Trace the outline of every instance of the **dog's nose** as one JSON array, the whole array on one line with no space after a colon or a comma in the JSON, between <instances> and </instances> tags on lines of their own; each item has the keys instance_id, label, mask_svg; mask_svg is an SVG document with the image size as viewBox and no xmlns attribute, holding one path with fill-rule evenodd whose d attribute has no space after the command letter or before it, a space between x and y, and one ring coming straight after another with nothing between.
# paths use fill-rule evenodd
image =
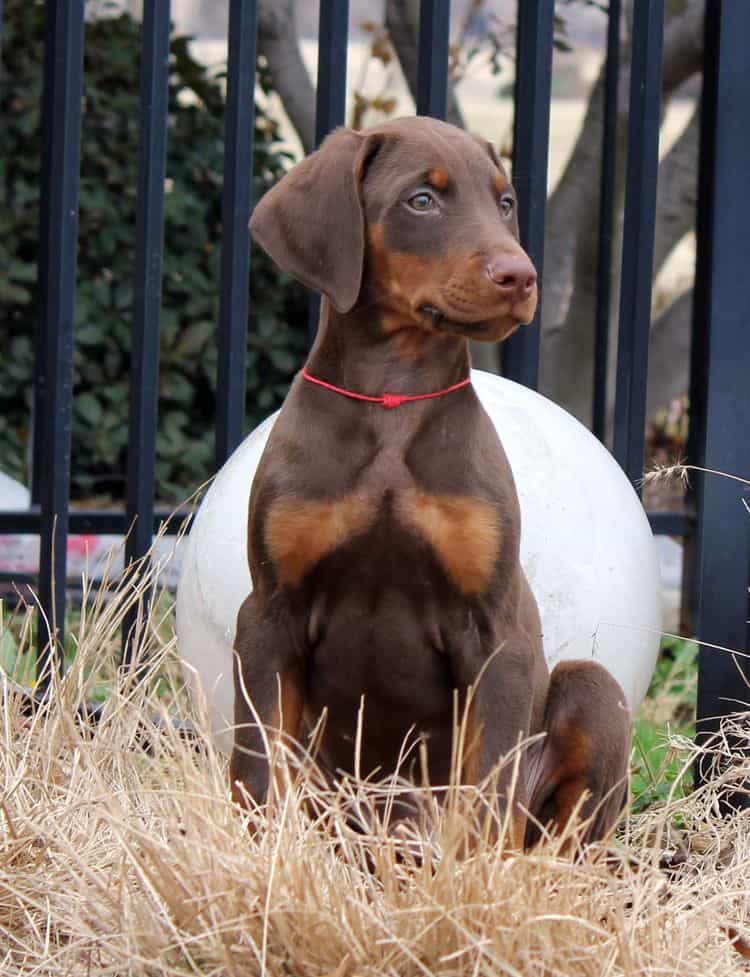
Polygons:
<instances>
[{"instance_id":1,"label":"dog's nose","mask_svg":"<svg viewBox=\"0 0 750 977\"><path fill-rule=\"evenodd\" d=\"M530 297L537 282L537 275L534 267L527 255L510 253L501 253L494 256L488 264L487 269L488 276L500 291L510 299L521 301Z\"/></svg>"}]
</instances>

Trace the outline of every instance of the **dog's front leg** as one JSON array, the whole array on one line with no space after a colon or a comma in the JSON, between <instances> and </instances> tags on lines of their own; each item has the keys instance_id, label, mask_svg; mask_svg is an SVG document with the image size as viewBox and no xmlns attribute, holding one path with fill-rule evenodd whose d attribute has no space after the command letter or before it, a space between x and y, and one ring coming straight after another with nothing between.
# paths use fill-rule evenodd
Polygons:
<instances>
[{"instance_id":1,"label":"dog's front leg","mask_svg":"<svg viewBox=\"0 0 750 977\"><path fill-rule=\"evenodd\" d=\"M304 670L300 655L295 646L282 610L273 600L264 603L258 594L251 593L239 610L235 645L234 682L235 693L234 712L235 729L233 750L230 763L230 776L233 799L243 805L248 797L262 804L268 795L273 748L279 737L296 739L300 731L305 693ZM283 786L277 779L277 788Z\"/></svg>"},{"instance_id":2,"label":"dog's front leg","mask_svg":"<svg viewBox=\"0 0 750 977\"><path fill-rule=\"evenodd\" d=\"M465 783L480 784L497 769L497 793L500 818L510 812L507 838L512 848L519 850L523 848L527 804L526 775L527 758L525 749L516 758L514 752L530 734L535 680L533 652L525 635L520 632L506 639L490 657L462 654L454 666L454 673L464 688L471 688L466 715L465 749L462 766L462 779Z\"/></svg>"}]
</instances>

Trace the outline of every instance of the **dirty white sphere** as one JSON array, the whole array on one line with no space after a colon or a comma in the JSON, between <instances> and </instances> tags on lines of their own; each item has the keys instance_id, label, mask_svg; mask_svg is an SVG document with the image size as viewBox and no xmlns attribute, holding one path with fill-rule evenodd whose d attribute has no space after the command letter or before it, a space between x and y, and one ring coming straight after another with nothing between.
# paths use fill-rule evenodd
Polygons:
<instances>
[{"instance_id":1,"label":"dirty white sphere","mask_svg":"<svg viewBox=\"0 0 750 977\"><path fill-rule=\"evenodd\" d=\"M472 382L502 441L515 476L522 514L521 560L539 606L543 628L545 654L550 666L563 659L594 657L607 667L622 685L631 706L637 706L645 695L657 656L662 618L658 561L652 534L639 500L619 466L595 437L569 414L544 397L514 382L473 370ZM214 732L220 747L230 749L233 708L232 659L237 610L251 588L246 556L247 512L251 481L276 416L272 416L250 434L221 469L201 505L189 537L177 598L177 628L179 651L192 687L200 686L209 703Z\"/></svg>"}]
</instances>

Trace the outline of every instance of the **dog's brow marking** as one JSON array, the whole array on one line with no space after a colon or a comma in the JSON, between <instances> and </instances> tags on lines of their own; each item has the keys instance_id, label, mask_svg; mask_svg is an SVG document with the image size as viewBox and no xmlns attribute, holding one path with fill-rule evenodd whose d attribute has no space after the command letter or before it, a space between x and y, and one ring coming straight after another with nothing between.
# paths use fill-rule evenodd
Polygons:
<instances>
[{"instance_id":1,"label":"dog's brow marking","mask_svg":"<svg viewBox=\"0 0 750 977\"><path fill-rule=\"evenodd\" d=\"M415 490L399 495L397 507L400 516L426 538L440 563L458 590L465 595L479 595L486 590L498 557L501 535L496 509L490 503L470 497L457 495L434 495Z\"/></svg>"},{"instance_id":2,"label":"dog's brow marking","mask_svg":"<svg viewBox=\"0 0 750 977\"><path fill-rule=\"evenodd\" d=\"M288 500L277 501L268 514L264 530L264 538L281 583L297 586L310 569L354 534L363 530L374 521L376 509L373 500L356 495L348 495L335 502Z\"/></svg>"},{"instance_id":3,"label":"dog's brow marking","mask_svg":"<svg viewBox=\"0 0 750 977\"><path fill-rule=\"evenodd\" d=\"M428 174L428 181L434 188L440 191L444 191L447 187L449 182L449 175L447 170L443 167L434 167Z\"/></svg>"},{"instance_id":4,"label":"dog's brow marking","mask_svg":"<svg viewBox=\"0 0 750 977\"><path fill-rule=\"evenodd\" d=\"M504 193L507 187L507 183L502 174L498 172L495 177L495 186L497 190L500 194Z\"/></svg>"}]
</instances>

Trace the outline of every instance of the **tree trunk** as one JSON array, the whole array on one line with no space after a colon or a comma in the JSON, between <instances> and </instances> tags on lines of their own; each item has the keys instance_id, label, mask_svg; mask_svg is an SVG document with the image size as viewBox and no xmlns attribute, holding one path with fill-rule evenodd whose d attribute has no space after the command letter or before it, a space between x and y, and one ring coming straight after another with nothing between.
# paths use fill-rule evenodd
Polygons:
<instances>
[{"instance_id":1,"label":"tree trunk","mask_svg":"<svg viewBox=\"0 0 750 977\"><path fill-rule=\"evenodd\" d=\"M700 121L700 107L696 106L687 126L662 161L659 168L657 199L657 216L654 257L654 277L658 274L674 247L695 224L695 211L697 199L697 169Z\"/></svg>"},{"instance_id":2,"label":"tree trunk","mask_svg":"<svg viewBox=\"0 0 750 977\"><path fill-rule=\"evenodd\" d=\"M540 388L586 423L591 417L596 289L596 264L598 253L598 196L603 115L603 93L605 65L591 93L582 131L558 186L548 202L542 318L543 341L540 368ZM693 118L685 133L661 164L657 208L657 270L692 223L697 169L697 117ZM664 51L664 101L690 76L701 68L702 51L699 46L704 0L693 0L685 11L667 24ZM621 65L618 118L618 145L624 150L629 88L629 63ZM615 211L621 217L619 199ZM622 151L617 165L622 169ZM615 286L619 275L614 268Z\"/></svg>"},{"instance_id":3,"label":"tree trunk","mask_svg":"<svg viewBox=\"0 0 750 977\"><path fill-rule=\"evenodd\" d=\"M258 19L258 51L267 61L273 87L280 97L286 113L302 144L305 154L315 149L315 89L302 58L295 20L295 0L260 0Z\"/></svg>"},{"instance_id":4,"label":"tree trunk","mask_svg":"<svg viewBox=\"0 0 750 977\"><path fill-rule=\"evenodd\" d=\"M647 392L647 416L651 416L657 409L668 406L673 400L688 391L693 290L688 289L672 302L668 308L652 323Z\"/></svg>"},{"instance_id":5,"label":"tree trunk","mask_svg":"<svg viewBox=\"0 0 750 977\"><path fill-rule=\"evenodd\" d=\"M563 328L554 336L557 342L553 367L544 379L553 396L585 423L590 422L593 387L594 329L596 302L597 223L592 215L589 233L582 229L579 233L574 254L575 267L572 292ZM699 112L697 107L688 125L660 163L657 196L656 229L653 273L655 278L674 248L694 224L697 186L697 158L699 127ZM608 397L612 402L614 390L618 294L616 287L613 291ZM670 389L673 385L671 378L661 375L661 368L671 368L669 358L663 358L659 367L653 364L649 376ZM687 366L674 359L674 369L686 375ZM619 282L619 263L615 260L613 264L613 278ZM598 214L598 205L592 202L588 208L592 214ZM571 336L576 336L576 342L569 341ZM545 357L545 364L549 366L550 360Z\"/></svg>"}]
</instances>

